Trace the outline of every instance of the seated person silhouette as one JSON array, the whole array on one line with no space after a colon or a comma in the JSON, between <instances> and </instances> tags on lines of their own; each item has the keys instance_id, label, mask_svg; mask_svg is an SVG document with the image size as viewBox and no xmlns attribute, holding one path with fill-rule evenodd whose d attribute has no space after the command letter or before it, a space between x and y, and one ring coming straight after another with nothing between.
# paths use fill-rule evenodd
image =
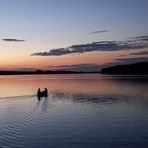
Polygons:
<instances>
[{"instance_id":1,"label":"seated person silhouette","mask_svg":"<svg viewBox=\"0 0 148 148\"><path fill-rule=\"evenodd\" d=\"M37 93L38 100L39 99L40 100L41 95L41 91L39 87Z\"/></svg>"},{"instance_id":2,"label":"seated person silhouette","mask_svg":"<svg viewBox=\"0 0 148 148\"><path fill-rule=\"evenodd\" d=\"M42 92L43 94L43 96L47 97L48 96L48 92L47 88L44 88L44 91Z\"/></svg>"},{"instance_id":3,"label":"seated person silhouette","mask_svg":"<svg viewBox=\"0 0 148 148\"><path fill-rule=\"evenodd\" d=\"M48 95L48 91L46 87L43 92L42 90L41 92L40 87L37 92L37 96L39 100L41 97L47 97Z\"/></svg>"}]
</instances>

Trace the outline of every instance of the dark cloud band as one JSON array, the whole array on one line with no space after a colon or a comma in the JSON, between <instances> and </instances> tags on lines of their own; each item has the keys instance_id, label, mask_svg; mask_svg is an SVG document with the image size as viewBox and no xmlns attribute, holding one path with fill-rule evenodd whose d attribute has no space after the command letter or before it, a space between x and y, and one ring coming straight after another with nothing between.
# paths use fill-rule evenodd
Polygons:
<instances>
[{"instance_id":1,"label":"dark cloud band","mask_svg":"<svg viewBox=\"0 0 148 148\"><path fill-rule=\"evenodd\" d=\"M90 52L97 51L115 51L126 50L143 49L147 47L148 47L148 36L140 36L124 41L107 41L95 42L87 44L72 45L72 46L66 48L62 48L54 49L48 51L42 52L36 52L30 55L33 56L60 56L69 54L80 53Z\"/></svg>"},{"instance_id":2,"label":"dark cloud band","mask_svg":"<svg viewBox=\"0 0 148 148\"><path fill-rule=\"evenodd\" d=\"M134 58L119 58L115 59L116 61L127 62L127 63L131 62L135 62L148 61L148 57L138 57Z\"/></svg>"},{"instance_id":3,"label":"dark cloud band","mask_svg":"<svg viewBox=\"0 0 148 148\"><path fill-rule=\"evenodd\" d=\"M91 32L91 34L95 34L104 33L108 32L108 30L97 30L99 31L95 31Z\"/></svg>"},{"instance_id":4,"label":"dark cloud band","mask_svg":"<svg viewBox=\"0 0 148 148\"><path fill-rule=\"evenodd\" d=\"M49 66L46 68L58 69L63 70L78 71L86 71L84 72L94 71L98 72L99 71L103 68L102 67L101 65L93 64L75 64L73 65L68 65L54 66Z\"/></svg>"},{"instance_id":5,"label":"dark cloud band","mask_svg":"<svg viewBox=\"0 0 148 148\"><path fill-rule=\"evenodd\" d=\"M129 56L142 55L148 55L148 51L142 51L140 52L135 52L127 54L121 55L119 57Z\"/></svg>"},{"instance_id":6,"label":"dark cloud band","mask_svg":"<svg viewBox=\"0 0 148 148\"><path fill-rule=\"evenodd\" d=\"M2 41L13 42L23 42L27 40L14 39L6 38L5 38L1 40L4 40Z\"/></svg>"}]
</instances>

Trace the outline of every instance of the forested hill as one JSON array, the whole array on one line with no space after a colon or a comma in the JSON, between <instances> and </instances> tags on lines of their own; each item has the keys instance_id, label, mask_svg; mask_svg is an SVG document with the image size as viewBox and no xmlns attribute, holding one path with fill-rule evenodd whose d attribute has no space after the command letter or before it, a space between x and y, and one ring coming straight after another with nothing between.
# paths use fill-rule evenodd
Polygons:
<instances>
[{"instance_id":1,"label":"forested hill","mask_svg":"<svg viewBox=\"0 0 148 148\"><path fill-rule=\"evenodd\" d=\"M102 74L128 74L143 75L147 75L148 73L148 62L142 62L138 63L125 65L118 65L106 68L103 68L101 71Z\"/></svg>"}]
</instances>

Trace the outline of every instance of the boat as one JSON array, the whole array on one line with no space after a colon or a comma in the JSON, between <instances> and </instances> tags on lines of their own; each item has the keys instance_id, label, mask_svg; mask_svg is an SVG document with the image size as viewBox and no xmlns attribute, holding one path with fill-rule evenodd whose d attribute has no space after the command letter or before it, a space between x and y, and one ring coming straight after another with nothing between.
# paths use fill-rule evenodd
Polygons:
<instances>
[{"instance_id":1,"label":"boat","mask_svg":"<svg viewBox=\"0 0 148 148\"><path fill-rule=\"evenodd\" d=\"M44 97L48 97L48 90L46 88L44 91L40 91L40 89L38 89L37 96L39 98Z\"/></svg>"}]
</instances>

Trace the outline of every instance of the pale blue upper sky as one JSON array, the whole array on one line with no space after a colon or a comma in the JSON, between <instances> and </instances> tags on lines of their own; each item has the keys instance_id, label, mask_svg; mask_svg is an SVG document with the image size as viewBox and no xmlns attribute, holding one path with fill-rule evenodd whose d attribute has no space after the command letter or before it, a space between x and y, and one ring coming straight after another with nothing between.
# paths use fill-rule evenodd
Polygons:
<instances>
[{"instance_id":1,"label":"pale blue upper sky","mask_svg":"<svg viewBox=\"0 0 148 148\"><path fill-rule=\"evenodd\" d=\"M72 44L79 43L83 43L95 41L106 40L113 40L122 39L139 35L148 34L148 16L147 18L148 10L148 0L0 0L0 28L1 32L0 37L3 38L17 38L30 40L35 41L47 41L52 43L52 46L58 47L63 45L64 46L68 46ZM99 34L89 34L90 32L99 30L108 30L108 32Z\"/></svg>"}]
</instances>

